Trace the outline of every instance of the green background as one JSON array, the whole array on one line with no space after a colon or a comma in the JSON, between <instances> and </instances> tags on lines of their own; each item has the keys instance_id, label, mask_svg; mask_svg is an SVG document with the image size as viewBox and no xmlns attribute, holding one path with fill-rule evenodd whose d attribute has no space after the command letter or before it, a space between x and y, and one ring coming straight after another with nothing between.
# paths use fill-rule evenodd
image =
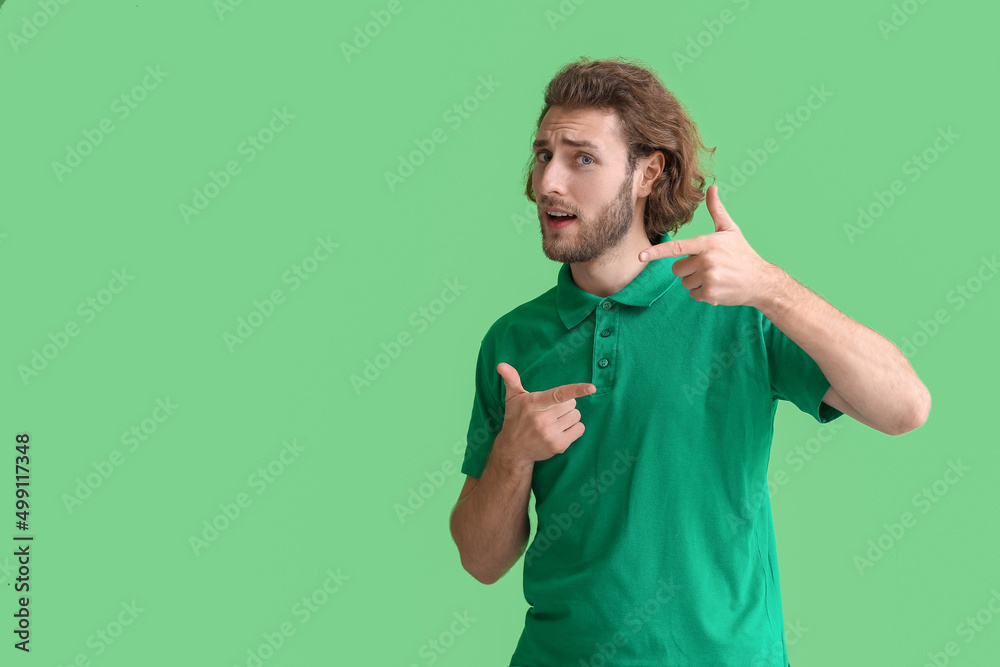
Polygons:
<instances>
[{"instance_id":1,"label":"green background","mask_svg":"<svg viewBox=\"0 0 1000 667\"><path fill-rule=\"evenodd\" d=\"M772 494L791 665L922 665L952 641L959 651L938 664L994 665L1000 652L1000 620L986 605L1000 588L995 377L1000 282L983 263L1000 249L994 215L997 7L974 2L712 3L509 2L481 4L421 1L332 3L245 1L222 13L213 3L7 1L0 10L1 155L0 278L4 286L0 426L4 555L14 551L14 434L31 434L31 654L13 649L13 556L0 557L5 664L174 665L243 665L283 624L294 629L264 665L507 665L524 621L520 562L495 586L482 586L463 570L447 522L465 477L458 471L469 417L478 344L496 318L554 286L559 266L542 255L537 221L523 193L522 171L545 84L562 65L579 57L631 56L654 68L698 123L721 184L772 136L779 148L723 202L755 250L861 322L903 347L934 400L926 426L893 438L848 419L802 466L793 462L796 448L819 444L823 427L785 402L779 410L769 473L788 475ZM854 562L907 510L917 519L874 565L860 572ZM958 460L970 469L923 514L912 500ZM853 240L845 229L898 178L906 190ZM189 541L241 494L252 501L197 553ZM444 138L402 182L390 187L385 176L438 129ZM231 160L240 169L197 216L180 212ZM806 103L813 85L833 93L788 137L776 124ZM251 160L240 144L269 126L276 108L295 116ZM68 174L53 168L106 119L114 126ZM225 341L276 289L283 299L238 345ZM360 390L351 383L402 333L409 343ZM475 92L482 76L497 85L465 118L445 114ZM678 239L708 233L713 223L703 206ZM936 160L913 181L905 165L926 150ZM76 505L65 501L89 475L100 482ZM397 513L424 482L427 497L410 515ZM939 154L932 150L939 128L960 137ZM123 629L115 624L133 600L143 610ZM132 427L148 429L133 452L122 438ZM979 613L983 625L967 639L958 625ZM302 449L290 463L275 463L287 441ZM279 473L262 487L250 477L269 465ZM439 300L448 280L462 285L449 304ZM163 79L142 89L147 67L162 69ZM298 265L312 271L298 284L284 278ZM922 326L943 311L944 322L921 338ZM338 247L314 262L320 238ZM137 85L135 109L115 111ZM157 400L178 406L160 422ZM111 279L122 270L133 277L123 289ZM93 316L79 304L105 298ZM304 618L301 600L323 600ZM364 47L346 56L342 44L356 40ZM879 29L896 13L898 31ZM78 334L53 342L72 323ZM958 284L979 290L958 299Z\"/></svg>"}]
</instances>

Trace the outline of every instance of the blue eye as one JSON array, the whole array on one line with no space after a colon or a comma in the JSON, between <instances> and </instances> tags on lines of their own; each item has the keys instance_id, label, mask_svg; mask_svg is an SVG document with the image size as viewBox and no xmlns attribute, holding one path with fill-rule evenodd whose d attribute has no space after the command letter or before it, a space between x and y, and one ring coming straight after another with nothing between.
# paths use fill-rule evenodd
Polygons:
<instances>
[{"instance_id":1,"label":"blue eye","mask_svg":"<svg viewBox=\"0 0 1000 667\"><path fill-rule=\"evenodd\" d=\"M548 152L544 151L540 151L536 156L537 159L542 162L546 162L550 160L543 159L544 155L552 155ZM586 155L582 155L579 157L589 161L582 163L587 166L595 163L592 157Z\"/></svg>"}]
</instances>

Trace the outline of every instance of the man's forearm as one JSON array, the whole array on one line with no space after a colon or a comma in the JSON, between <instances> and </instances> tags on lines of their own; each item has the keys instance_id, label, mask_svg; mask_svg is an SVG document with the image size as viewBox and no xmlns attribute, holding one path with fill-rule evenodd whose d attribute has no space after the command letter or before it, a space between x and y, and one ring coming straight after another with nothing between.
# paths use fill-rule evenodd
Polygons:
<instances>
[{"instance_id":1,"label":"man's forearm","mask_svg":"<svg viewBox=\"0 0 1000 667\"><path fill-rule=\"evenodd\" d=\"M505 574L523 554L530 535L528 512L533 466L515 463L503 453L499 435L481 477L475 486L456 506L452 513L450 522L452 535L459 549L463 567L484 584L492 584Z\"/></svg>"},{"instance_id":2,"label":"man's forearm","mask_svg":"<svg viewBox=\"0 0 1000 667\"><path fill-rule=\"evenodd\" d=\"M851 319L776 266L772 265L771 280L760 301L754 304L773 324L798 345L816 362L835 391L859 413L885 433L912 429L922 424L929 409L929 394L903 353L891 342L873 330Z\"/></svg>"}]
</instances>

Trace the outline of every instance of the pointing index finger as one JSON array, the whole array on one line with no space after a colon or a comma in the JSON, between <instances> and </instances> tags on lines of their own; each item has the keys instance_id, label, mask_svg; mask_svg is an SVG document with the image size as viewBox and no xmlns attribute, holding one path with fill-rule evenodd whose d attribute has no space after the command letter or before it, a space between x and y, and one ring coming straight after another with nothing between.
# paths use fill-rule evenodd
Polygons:
<instances>
[{"instance_id":1,"label":"pointing index finger","mask_svg":"<svg viewBox=\"0 0 1000 667\"><path fill-rule=\"evenodd\" d=\"M537 405L542 409L546 409L575 398L592 394L596 392L596 386L591 383L575 383L555 387L541 393Z\"/></svg>"},{"instance_id":2,"label":"pointing index finger","mask_svg":"<svg viewBox=\"0 0 1000 667\"><path fill-rule=\"evenodd\" d=\"M656 259L686 255L696 255L703 251L704 247L702 237L695 237L690 239L676 240L672 240L654 245L639 254L640 261L651 261Z\"/></svg>"}]
</instances>

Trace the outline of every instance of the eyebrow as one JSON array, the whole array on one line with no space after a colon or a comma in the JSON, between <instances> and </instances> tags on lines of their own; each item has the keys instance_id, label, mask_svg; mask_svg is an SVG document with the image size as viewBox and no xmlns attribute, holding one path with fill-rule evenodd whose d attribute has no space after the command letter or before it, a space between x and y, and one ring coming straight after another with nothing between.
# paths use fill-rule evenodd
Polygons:
<instances>
[{"instance_id":1,"label":"eyebrow","mask_svg":"<svg viewBox=\"0 0 1000 667\"><path fill-rule=\"evenodd\" d=\"M575 140L563 138L561 143L578 148L586 148L600 153L600 148L593 142L586 140ZM533 149L548 147L550 143L545 139L536 139L533 144Z\"/></svg>"}]
</instances>

